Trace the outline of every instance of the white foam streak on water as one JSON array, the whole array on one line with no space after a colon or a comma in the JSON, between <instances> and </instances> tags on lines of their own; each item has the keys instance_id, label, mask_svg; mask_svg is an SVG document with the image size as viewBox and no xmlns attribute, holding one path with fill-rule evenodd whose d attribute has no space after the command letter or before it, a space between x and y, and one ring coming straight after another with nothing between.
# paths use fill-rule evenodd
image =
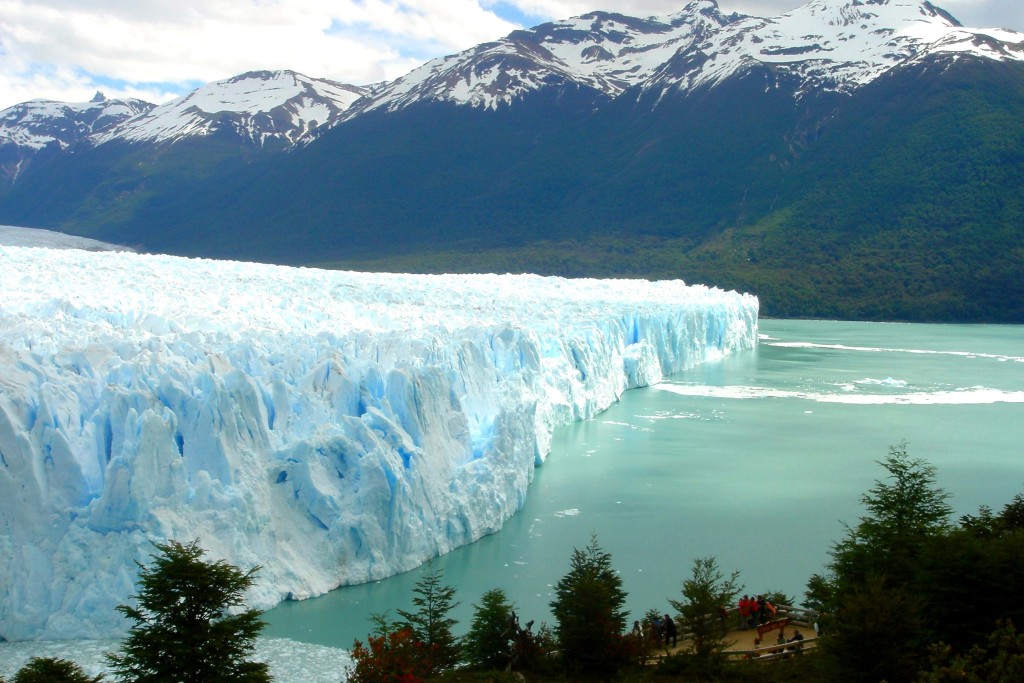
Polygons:
<instances>
[{"instance_id":1,"label":"white foam streak on water","mask_svg":"<svg viewBox=\"0 0 1024 683\"><path fill-rule=\"evenodd\" d=\"M1024 357L982 353L967 351L953 351L918 349L849 346L840 344L826 344L806 342L782 342L770 341L772 338L760 334L759 340L763 345L787 348L806 348L879 353L900 353L934 355L945 355L972 358L982 358L1003 361L1024 362Z\"/></svg>"},{"instance_id":2,"label":"white foam streak on water","mask_svg":"<svg viewBox=\"0 0 1024 683\"><path fill-rule=\"evenodd\" d=\"M902 388L907 386L907 382L904 380L897 380L890 377L882 380L870 378L867 378L854 382L854 384L870 385L878 385Z\"/></svg>"},{"instance_id":3,"label":"white foam streak on water","mask_svg":"<svg viewBox=\"0 0 1024 683\"><path fill-rule=\"evenodd\" d=\"M259 638L256 642L256 648L251 660L268 662L274 683L336 683L345 679L345 671L352 663L347 650L299 642L284 638ZM119 650L121 643L116 640L79 640L75 641L27 641L0 643L0 676L9 681L32 657L60 658L75 662L90 676L103 674L108 681L111 674L105 663L105 654Z\"/></svg>"},{"instance_id":4,"label":"white foam streak on water","mask_svg":"<svg viewBox=\"0 0 1024 683\"><path fill-rule=\"evenodd\" d=\"M1005 403L1024 403L1024 391L1004 391L980 386L959 389L928 392L912 392L901 394L866 394L848 393L849 385L842 387L848 392L839 394L783 390L769 387L747 386L735 386L723 387L661 383L654 388L684 396L701 396L724 399L758 399L773 398L806 400L823 403L835 403L865 405L955 405Z\"/></svg>"}]
</instances>

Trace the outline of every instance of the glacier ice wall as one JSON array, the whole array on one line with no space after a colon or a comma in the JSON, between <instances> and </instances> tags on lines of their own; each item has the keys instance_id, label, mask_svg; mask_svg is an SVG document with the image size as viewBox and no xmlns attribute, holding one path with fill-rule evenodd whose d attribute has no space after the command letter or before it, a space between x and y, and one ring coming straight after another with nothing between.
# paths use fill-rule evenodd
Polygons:
<instances>
[{"instance_id":1,"label":"glacier ice wall","mask_svg":"<svg viewBox=\"0 0 1024 683\"><path fill-rule=\"evenodd\" d=\"M153 541L198 539L211 557L262 570L248 603L259 608L394 574L498 529L523 503L534 467L545 458L555 426L595 416L629 388L658 382L663 375L756 344L757 298L671 282L576 280L530 276L423 276L350 273L121 253L0 246L0 600L0 636L8 639L109 637L125 628L114 608L134 594L138 562L149 562Z\"/></svg>"}]
</instances>

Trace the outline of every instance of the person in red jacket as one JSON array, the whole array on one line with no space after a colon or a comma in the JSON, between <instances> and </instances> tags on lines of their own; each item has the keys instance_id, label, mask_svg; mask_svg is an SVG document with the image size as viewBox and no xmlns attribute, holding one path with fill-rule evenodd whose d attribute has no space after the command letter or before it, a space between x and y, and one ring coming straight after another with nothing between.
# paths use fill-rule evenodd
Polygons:
<instances>
[{"instance_id":1,"label":"person in red jacket","mask_svg":"<svg viewBox=\"0 0 1024 683\"><path fill-rule=\"evenodd\" d=\"M745 594L738 600L738 608L740 620L740 626L742 630L746 630L749 626L750 608L750 598Z\"/></svg>"}]
</instances>

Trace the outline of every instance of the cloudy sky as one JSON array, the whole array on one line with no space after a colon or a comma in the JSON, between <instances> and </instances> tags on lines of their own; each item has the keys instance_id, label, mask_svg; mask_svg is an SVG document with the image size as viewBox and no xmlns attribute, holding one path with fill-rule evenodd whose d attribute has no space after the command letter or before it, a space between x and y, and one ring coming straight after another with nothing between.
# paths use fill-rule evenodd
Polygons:
<instances>
[{"instance_id":1,"label":"cloudy sky","mask_svg":"<svg viewBox=\"0 0 1024 683\"><path fill-rule=\"evenodd\" d=\"M393 79L435 56L449 54L504 35L517 28L568 17L598 9L640 16L669 14L682 8L687 0L87 0L0 0L0 109L35 98L74 102L88 101L98 89L110 97L132 96L160 104L205 83L257 69L291 69L310 76L361 84ZM1024 32L1024 2L1020 0L932 0L968 26L1010 28ZM804 4L804 0L718 0L722 10L768 17Z\"/></svg>"}]
</instances>

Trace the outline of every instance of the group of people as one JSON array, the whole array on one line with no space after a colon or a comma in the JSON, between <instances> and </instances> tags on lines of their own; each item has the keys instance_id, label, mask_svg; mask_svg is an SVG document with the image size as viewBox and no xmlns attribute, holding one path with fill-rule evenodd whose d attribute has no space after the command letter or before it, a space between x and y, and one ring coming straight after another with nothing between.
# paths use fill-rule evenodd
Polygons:
<instances>
[{"instance_id":1,"label":"group of people","mask_svg":"<svg viewBox=\"0 0 1024 683\"><path fill-rule=\"evenodd\" d=\"M759 624L763 624L774 619L777 613L777 608L762 595L750 596L745 594L738 600L738 610L740 618L740 625L741 629L745 629L756 628Z\"/></svg>"},{"instance_id":2,"label":"group of people","mask_svg":"<svg viewBox=\"0 0 1024 683\"><path fill-rule=\"evenodd\" d=\"M651 630L647 635L655 642L660 643L663 641L666 647L675 647L677 644L678 632L676 624L670 615L666 613L661 617L657 617L653 619L650 625ZM640 621L634 621L633 630L633 634L643 640L645 636L644 628Z\"/></svg>"}]
</instances>

